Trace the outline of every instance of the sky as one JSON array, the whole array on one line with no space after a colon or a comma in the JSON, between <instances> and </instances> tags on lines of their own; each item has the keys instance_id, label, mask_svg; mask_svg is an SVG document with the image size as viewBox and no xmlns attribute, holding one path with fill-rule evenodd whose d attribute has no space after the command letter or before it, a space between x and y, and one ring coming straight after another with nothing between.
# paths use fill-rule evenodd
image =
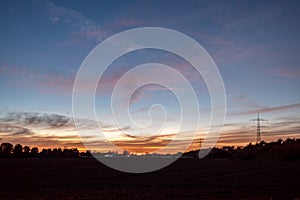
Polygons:
<instances>
[{"instance_id":1,"label":"sky","mask_svg":"<svg viewBox=\"0 0 300 200\"><path fill-rule=\"evenodd\" d=\"M72 101L72 92L76 74L87 55L100 43L111 36L130 29L144 27L161 27L176 30L192 38L204 47L217 66L224 82L227 102L227 112L224 126L216 146L231 145L238 146L256 142L255 127L248 121L257 117L259 111L260 117L269 120L262 132L262 140L273 141L279 138L300 138L300 46L300 28L299 24L300 12L300 3L296 1L226 1L115 1L12 1L0 1L0 24L1 28L0 43L0 142L8 142L45 148L62 147L108 151L110 147L99 137L100 129L106 138L118 147L120 151L125 149L137 153L152 152L160 149L173 140L180 146L187 146L187 141L195 139L190 149L198 149L209 126L211 111L211 101L207 86L202 78L187 61L170 52L152 49L137 50L120 57L111 64L99 82L95 97L95 110L98 119L96 123L90 119L80 118L76 130L73 118ZM170 66L189 80L199 102L199 109L196 114L190 111L187 124L180 131L180 137L175 137L181 124L181 108L175 94L167 88L154 84L141 87L133 93L128 104L129 110L133 121L122 121L121 125L116 125L111 108L111 97L114 86L123 75L135 67L146 63L159 63ZM143 80L152 75L162 79L170 79L169 75L155 71L155 67L150 67L150 73L141 73L122 84L124 88L132 86L138 80ZM181 88L182 84L175 81L174 91L189 97ZM199 113L200 127L195 131L193 121ZM77 129L87 130L83 136L78 134ZM212 131L221 124L211 123ZM177 152L180 148L173 147L169 152ZM125 95L126 89L117 95Z\"/></svg>"}]
</instances>

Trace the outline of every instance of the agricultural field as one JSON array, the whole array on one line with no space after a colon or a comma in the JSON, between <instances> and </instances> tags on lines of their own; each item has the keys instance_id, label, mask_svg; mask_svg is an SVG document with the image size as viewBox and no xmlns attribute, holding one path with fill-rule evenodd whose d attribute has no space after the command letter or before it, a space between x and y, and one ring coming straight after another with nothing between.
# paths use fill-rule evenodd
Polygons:
<instances>
[{"instance_id":1,"label":"agricultural field","mask_svg":"<svg viewBox=\"0 0 300 200\"><path fill-rule=\"evenodd\" d=\"M0 199L299 199L300 197L300 161L269 161L247 160L207 159L185 158L181 158L166 168L153 172L141 174L133 174L116 171L102 164L95 159L91 158L21 158L17 159L9 158L2 158L0 161L0 174L1 178L0 191Z\"/></svg>"}]
</instances>

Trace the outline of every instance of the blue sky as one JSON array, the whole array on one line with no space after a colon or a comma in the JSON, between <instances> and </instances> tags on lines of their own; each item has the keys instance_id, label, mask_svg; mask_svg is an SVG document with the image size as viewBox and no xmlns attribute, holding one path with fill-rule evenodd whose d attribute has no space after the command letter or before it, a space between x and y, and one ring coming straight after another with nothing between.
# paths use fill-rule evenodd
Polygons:
<instances>
[{"instance_id":1,"label":"blue sky","mask_svg":"<svg viewBox=\"0 0 300 200\"><path fill-rule=\"evenodd\" d=\"M0 83L1 99L0 103L1 121L0 138L4 141L34 144L34 138L45 138L44 142L36 145L43 146L75 146L81 142L75 133L62 126L55 132L51 131L45 119L50 119L55 114L72 118L72 88L77 71L87 54L99 43L110 36L129 29L148 26L169 28L182 32L199 42L211 56L217 65L223 78L227 96L227 116L223 133L219 141L219 145L229 144L240 145L255 141L255 132L248 128L248 120L256 117L256 113L260 111L263 118L269 119L269 128L262 138L268 141L289 137L299 137L300 97L300 50L299 1L234 1L230 3L223 1L104 1L2 1L0 8L0 25L2 29L0 37ZM112 64L107 72L107 77L96 95L96 110L105 116L111 114L108 108L111 89L116 80L123 73L137 65L150 62L163 63L173 67L184 74L190 79L200 101L205 122L210 104L208 91L200 76L196 76L188 63L172 54L156 50L143 50L121 57ZM164 104L175 124L178 116L177 104L170 92L151 88L144 88L137 92L135 101L130 108L138 119L142 120L147 117L143 110L158 101ZM16 127L28 129L31 135L14 135ZM8 121L7 113L17 113L24 116ZM102 122L112 127L112 121L108 118L99 118ZM34 123L24 123L24 119L35 117ZM162 142L155 137L155 144ZM122 137L116 143L122 143Z\"/></svg>"}]
</instances>

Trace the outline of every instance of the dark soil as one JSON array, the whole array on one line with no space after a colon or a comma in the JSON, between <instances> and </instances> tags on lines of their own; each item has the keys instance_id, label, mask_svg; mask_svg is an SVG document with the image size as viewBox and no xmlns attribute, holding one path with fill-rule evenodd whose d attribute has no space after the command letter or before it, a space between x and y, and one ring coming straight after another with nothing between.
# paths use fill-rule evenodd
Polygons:
<instances>
[{"instance_id":1,"label":"dark soil","mask_svg":"<svg viewBox=\"0 0 300 200\"><path fill-rule=\"evenodd\" d=\"M141 200L146 199L300 199L300 161L266 161L244 160L190 159L180 159L171 165L159 171L143 174L132 174L120 172L109 168L103 165L94 159L41 158L23 159L0 159L0 174L1 178L0 189L0 199L131 199L137 199Z\"/></svg>"}]
</instances>

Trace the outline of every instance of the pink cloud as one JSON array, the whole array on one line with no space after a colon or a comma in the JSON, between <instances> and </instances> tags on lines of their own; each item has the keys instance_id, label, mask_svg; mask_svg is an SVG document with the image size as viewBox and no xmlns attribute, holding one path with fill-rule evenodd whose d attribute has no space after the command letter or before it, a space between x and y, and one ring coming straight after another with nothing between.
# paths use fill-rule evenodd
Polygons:
<instances>
[{"instance_id":1,"label":"pink cloud","mask_svg":"<svg viewBox=\"0 0 300 200\"><path fill-rule=\"evenodd\" d=\"M300 71L295 69L283 68L277 68L273 70L273 74L277 76L292 78L298 78L299 80L300 76Z\"/></svg>"},{"instance_id":2,"label":"pink cloud","mask_svg":"<svg viewBox=\"0 0 300 200\"><path fill-rule=\"evenodd\" d=\"M229 47L238 48L234 43L228 40L223 39L222 37L209 35L210 34L205 34L201 32L197 32L196 35L200 37L202 39L216 45L221 46L225 46Z\"/></svg>"},{"instance_id":3,"label":"pink cloud","mask_svg":"<svg viewBox=\"0 0 300 200\"><path fill-rule=\"evenodd\" d=\"M71 74L64 74L58 73L48 74L40 72L39 70L28 67L27 68L23 67L7 66L0 66L0 77L9 77L8 84L23 88L25 88L37 90L42 93L55 94L65 94L72 91L75 76Z\"/></svg>"},{"instance_id":4,"label":"pink cloud","mask_svg":"<svg viewBox=\"0 0 300 200\"><path fill-rule=\"evenodd\" d=\"M266 106L259 104L251 100L250 100L248 96L242 95L243 96L234 97L232 103L233 101L234 106L238 105L237 104L245 107L254 109L258 110L261 109L265 109L266 107Z\"/></svg>"},{"instance_id":5,"label":"pink cloud","mask_svg":"<svg viewBox=\"0 0 300 200\"><path fill-rule=\"evenodd\" d=\"M72 93L76 74L72 73L65 74L59 73L44 73L36 69L29 67L21 67L9 66L5 65L0 67L0 77L7 77L9 78L7 83L13 86L24 88L31 90L36 90L43 94L48 94L71 95ZM107 74L103 77L99 83L96 93L99 95L110 95L115 85L124 72L120 70L117 75L115 73ZM148 85L145 87L143 87L139 90L133 95L130 103L136 103L145 98L151 96L143 91L145 90L151 91L155 91L168 90L165 88L152 85ZM83 89L87 91L92 88L88 81L82 83ZM129 87L134 84L135 84L135 80L132 79L128 80L122 84L125 84ZM143 79L143 74L139 78ZM176 87L171 89L176 90Z\"/></svg>"}]
</instances>

